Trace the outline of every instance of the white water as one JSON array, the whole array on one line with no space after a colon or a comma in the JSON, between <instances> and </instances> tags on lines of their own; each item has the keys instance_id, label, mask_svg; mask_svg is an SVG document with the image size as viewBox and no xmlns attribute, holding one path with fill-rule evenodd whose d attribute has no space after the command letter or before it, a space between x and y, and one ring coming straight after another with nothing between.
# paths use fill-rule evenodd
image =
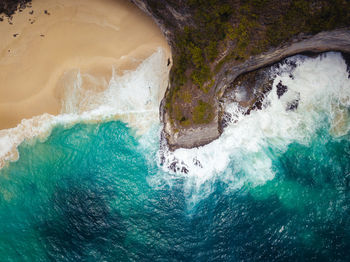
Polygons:
<instances>
[{"instance_id":1,"label":"white water","mask_svg":"<svg viewBox=\"0 0 350 262\"><path fill-rule=\"evenodd\" d=\"M350 124L350 82L344 61L339 53L329 53L315 58L308 58L297 56L290 59L296 62L297 66L294 70L286 65L270 71L273 76L279 73L275 78L272 91L265 97L263 110L251 112L248 116L243 115L237 104L228 104L226 110L237 116L237 122L229 125L219 139L203 147L191 149L179 149L174 152L159 151L158 156L165 156L165 162L157 175L149 178L149 183L155 187L172 184L180 179L185 178L185 192L191 205L212 192L213 183L217 178L228 184L230 189L239 189L245 184L258 185L274 178L275 174L271 163L278 152L283 153L291 142L297 142L307 144L324 116L328 116L331 122L331 133L338 137L349 132ZM122 119L141 134L147 133L140 138L141 147L151 148L152 153L157 151L157 142L159 138L159 130L150 130L149 128L159 123L159 103L164 94L168 79L167 62L163 52L160 50L143 62L135 71L119 76L115 73L110 81L106 90L99 92L81 89L83 78L77 71L76 80L72 86L67 86L61 115L55 116L47 114L23 121L16 128L0 131L0 167L7 161L18 159L17 146L24 141L36 137L46 138L55 124L69 125L81 121L102 121L116 119ZM276 93L276 85L281 81L289 89L279 100ZM297 98L301 100L296 111L286 111L288 104ZM172 172L169 167L175 160L180 171L184 166L189 172ZM149 161L154 163L154 158L150 156ZM289 77L292 72L293 79Z\"/></svg>"},{"instance_id":2,"label":"white water","mask_svg":"<svg viewBox=\"0 0 350 262\"><path fill-rule=\"evenodd\" d=\"M46 114L28 119L24 119L17 127L10 129L0 130L0 168L8 161L13 161L19 158L18 153L17 146L24 141L35 137L46 138L49 134L53 126L60 124L68 125L76 123L80 121L103 121L115 119L121 119L137 130L138 135L144 133L153 125L159 123L159 105L168 83L168 76L167 57L162 49L158 49L158 51L141 63L135 71L130 71L124 72L120 77L115 70L106 90L98 92L82 88L83 82L82 77L77 69L74 82L65 86L65 91L63 105L61 114L57 116Z\"/></svg>"},{"instance_id":3,"label":"white water","mask_svg":"<svg viewBox=\"0 0 350 262\"><path fill-rule=\"evenodd\" d=\"M288 59L296 62L297 66L294 70L288 64L278 68L271 69L271 75L277 75L274 80L272 91L268 93L264 101L264 106L263 110L251 112L248 116L244 116L238 105L234 103L227 106L226 111L236 114L238 122L229 124L220 138L203 147L190 149L179 149L174 152L165 151L158 154L166 158L163 169L172 174L166 177L161 174L152 178L151 183L156 184L171 184L180 177L186 177L187 194L191 197L189 201L195 203L200 198L210 193L215 178L227 183L232 188L239 188L245 184L258 185L274 178L275 173L272 167L272 161L277 151L283 153L294 140L300 143L307 144L326 115L331 121L331 133L335 136L345 135L350 130L350 82L344 61L340 54L331 52L315 58L309 58L301 56L296 56ZM288 91L279 99L276 92L276 86L280 81L288 87ZM300 99L297 111L286 111L289 104L296 99ZM172 172L170 166L173 162L177 162L178 172ZM180 172L183 167L187 169L189 173ZM293 74L293 79L288 75Z\"/></svg>"}]
</instances>

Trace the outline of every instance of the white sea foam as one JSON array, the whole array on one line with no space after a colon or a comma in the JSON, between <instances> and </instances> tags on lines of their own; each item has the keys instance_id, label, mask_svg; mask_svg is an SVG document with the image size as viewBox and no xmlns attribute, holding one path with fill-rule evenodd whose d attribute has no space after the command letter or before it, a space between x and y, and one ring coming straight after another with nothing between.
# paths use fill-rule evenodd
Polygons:
<instances>
[{"instance_id":1,"label":"white sea foam","mask_svg":"<svg viewBox=\"0 0 350 262\"><path fill-rule=\"evenodd\" d=\"M195 203L205 195L210 193L215 180L219 179L228 184L230 189L239 189L245 184L259 185L275 177L272 167L273 158L286 150L289 144L295 141L307 144L317 128L322 117L327 116L331 123L330 132L335 136L341 136L348 133L350 128L349 114L350 102L350 82L344 61L339 53L328 53L316 58L309 58L298 56L289 59L298 65L293 69L287 64L271 70L271 74L275 76L272 91L265 97L263 110L253 112L249 115L244 115L236 103L226 105L226 111L235 115L237 121L228 126L220 138L203 147L190 149L179 149L174 152L159 151L159 162L163 165L158 175L149 177L149 181L152 186L170 185L180 179L185 182L185 191L191 204ZM164 94L168 79L168 70L163 50L159 50L146 60L134 71L127 72L121 76L114 72L106 90L98 92L82 88L84 77L77 71L75 84L67 86L61 115L55 116L46 114L22 121L17 127L6 130L0 130L0 166L9 160L14 160L18 158L17 146L25 140L40 136L45 138L55 124L70 124L82 121L102 121L112 119L122 119L141 133L149 133L140 139L141 145L152 148L156 145L155 136L158 140L159 129L149 132L149 127L159 124L159 103ZM276 93L276 89L279 82L287 86L289 90L279 99ZM299 100L297 111L285 110L294 100ZM179 172L173 172L171 166L175 162Z\"/></svg>"},{"instance_id":2,"label":"white sea foam","mask_svg":"<svg viewBox=\"0 0 350 262\"><path fill-rule=\"evenodd\" d=\"M273 89L267 95L264 101L263 109L258 111L252 111L250 115L244 115L240 110L238 105L234 103L226 106L226 111L233 113L238 121L229 125L220 138L203 147L190 149L179 149L173 152L165 150L159 154L162 159L164 170L173 174L168 176L159 175L151 179L153 184L170 183L180 177L186 177L187 194L192 195L189 201L196 202L200 196L196 193L207 194L211 192L212 181L217 178L234 188L239 188L245 184L258 185L274 178L275 173L272 167L272 160L276 155L285 151L290 143L297 142L307 144L318 127L322 117L327 116L331 123L331 133L336 136L340 136L349 132L350 88L350 82L344 61L339 53L330 52L314 58L309 58L301 56L296 56L288 59L296 63L296 68L291 68L290 63L271 69L271 75L276 75L273 84ZM279 99L276 90L279 82L288 87L288 91ZM295 101L298 100L298 106L296 110L286 110ZM173 172L175 161L178 172Z\"/></svg>"},{"instance_id":3,"label":"white sea foam","mask_svg":"<svg viewBox=\"0 0 350 262\"><path fill-rule=\"evenodd\" d=\"M79 71L76 72L74 81L67 84L63 100L62 114L55 116L46 114L28 119L24 119L19 125L14 128L4 130L0 130L0 168L8 161L18 159L18 155L17 146L26 140L36 137L47 137L54 125L61 124L72 124L81 121L101 121L115 119L121 119L137 130L140 135L145 132L153 125L159 122L159 105L167 86L168 76L167 58L163 49L158 49L158 51L141 63L135 71L128 71L121 75L117 74L116 68L106 90L98 92L90 89L82 89L83 79Z\"/></svg>"}]
</instances>

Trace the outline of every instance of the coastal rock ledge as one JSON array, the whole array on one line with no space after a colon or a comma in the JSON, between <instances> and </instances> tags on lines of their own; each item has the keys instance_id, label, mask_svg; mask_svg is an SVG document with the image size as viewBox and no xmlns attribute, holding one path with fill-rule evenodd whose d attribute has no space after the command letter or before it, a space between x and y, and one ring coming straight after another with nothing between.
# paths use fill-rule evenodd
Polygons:
<instances>
[{"instance_id":1,"label":"coastal rock ledge","mask_svg":"<svg viewBox=\"0 0 350 262\"><path fill-rule=\"evenodd\" d=\"M163 124L163 139L165 139L170 150L198 147L210 143L221 135L223 129L222 125L225 114L223 110L222 99L226 89L231 86L237 77L271 65L293 55L304 53L319 53L329 51L341 51L346 58L350 52L350 3L346 1L297 1L251 0L246 1L232 0L212 0L208 1L196 0L185 1L181 0L165 0L161 1L149 0L130 0L142 10L152 17L161 29L171 47L173 64L170 72L168 88L160 106L160 117ZM250 111L255 108L246 108Z\"/></svg>"},{"instance_id":2,"label":"coastal rock ledge","mask_svg":"<svg viewBox=\"0 0 350 262\"><path fill-rule=\"evenodd\" d=\"M308 37L302 40L298 39L293 40L292 42L256 56L251 56L249 59L238 65L234 65L230 63L226 63L221 71L216 74L215 88L217 92L215 107L215 116L210 123L204 125L194 126L190 128L185 128L175 132L172 126L166 109L164 105L165 97L160 109L161 118L163 122L165 134L169 147L174 150L178 148L191 148L205 145L220 137L222 132L221 121L221 117L223 112L218 101L220 100L226 89L240 75L254 71L273 64L293 55L307 53L313 53L315 54L330 51L337 51L350 54L350 28L323 32L316 35Z\"/></svg>"}]
</instances>

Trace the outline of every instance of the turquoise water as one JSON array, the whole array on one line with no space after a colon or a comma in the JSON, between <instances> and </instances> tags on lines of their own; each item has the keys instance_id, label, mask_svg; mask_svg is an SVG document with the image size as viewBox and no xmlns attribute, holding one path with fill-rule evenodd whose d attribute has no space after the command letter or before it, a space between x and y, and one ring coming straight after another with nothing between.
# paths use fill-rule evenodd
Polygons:
<instances>
[{"instance_id":1,"label":"turquoise water","mask_svg":"<svg viewBox=\"0 0 350 262\"><path fill-rule=\"evenodd\" d=\"M156 165L158 142L158 127L146 135L150 140L138 136L122 122L114 121L100 124L77 124L71 127L56 126L45 141L36 140L19 146L20 158L0 171L0 261L213 261L279 261L322 260L347 261L350 248L350 134L335 138L329 134L329 124L326 120L317 130L309 144L291 143L286 151L282 153L272 147L263 149L269 152L276 176L262 185L254 186L248 183L232 191L229 185L216 178L210 181L212 189L210 194L196 203L194 207L189 207L184 188L186 177L180 177L171 185L157 186L150 182L154 176L169 176ZM237 163L231 162L227 168L233 168Z\"/></svg>"},{"instance_id":2,"label":"turquoise water","mask_svg":"<svg viewBox=\"0 0 350 262\"><path fill-rule=\"evenodd\" d=\"M44 139L32 139L19 144L19 160L9 163L0 170L0 261L260 261L348 261L350 246L350 89L349 69L339 53L327 53L315 58L299 56L288 59L270 70L274 80L273 88L265 97L262 110L252 112L248 117L238 110L237 104L227 105L226 111L237 117L225 130L221 137L204 147L189 150L181 149L169 153L160 143L160 128L157 116L159 91L164 79L163 71L153 69L161 64L157 59L161 58L159 51L152 59L124 79L112 81L101 102L107 112L97 106L95 118L93 112L86 112L86 120L114 115L119 112L132 128L122 121L71 124L80 116L61 115L51 122L54 126L49 136ZM18 140L27 130L30 134L46 130L45 126L34 127L29 123L22 128L9 130L0 142L4 146L23 140ZM279 98L276 93L278 83L286 85L288 90ZM289 109L291 103L299 105L294 111ZM139 135L141 129L147 133ZM177 168L180 172L171 172Z\"/></svg>"}]
</instances>

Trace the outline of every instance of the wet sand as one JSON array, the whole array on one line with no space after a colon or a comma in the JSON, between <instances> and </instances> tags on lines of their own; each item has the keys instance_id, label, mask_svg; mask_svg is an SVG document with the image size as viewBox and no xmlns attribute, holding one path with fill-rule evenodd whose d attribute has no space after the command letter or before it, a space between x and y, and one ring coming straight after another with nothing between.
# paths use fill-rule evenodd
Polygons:
<instances>
[{"instance_id":1,"label":"wet sand","mask_svg":"<svg viewBox=\"0 0 350 262\"><path fill-rule=\"evenodd\" d=\"M155 23L135 6L125 0L33 0L32 7L15 14L10 25L6 19L0 24L0 129L15 127L23 119L27 119L45 113L56 115L62 111L62 101L66 87L73 86L75 78L69 77L79 71L83 75L88 76L83 83L83 89L105 90L112 75L112 67L116 68L119 75L124 70L134 69L143 60L152 54L159 47L163 47L170 57L170 51L165 39Z\"/></svg>"}]
</instances>

